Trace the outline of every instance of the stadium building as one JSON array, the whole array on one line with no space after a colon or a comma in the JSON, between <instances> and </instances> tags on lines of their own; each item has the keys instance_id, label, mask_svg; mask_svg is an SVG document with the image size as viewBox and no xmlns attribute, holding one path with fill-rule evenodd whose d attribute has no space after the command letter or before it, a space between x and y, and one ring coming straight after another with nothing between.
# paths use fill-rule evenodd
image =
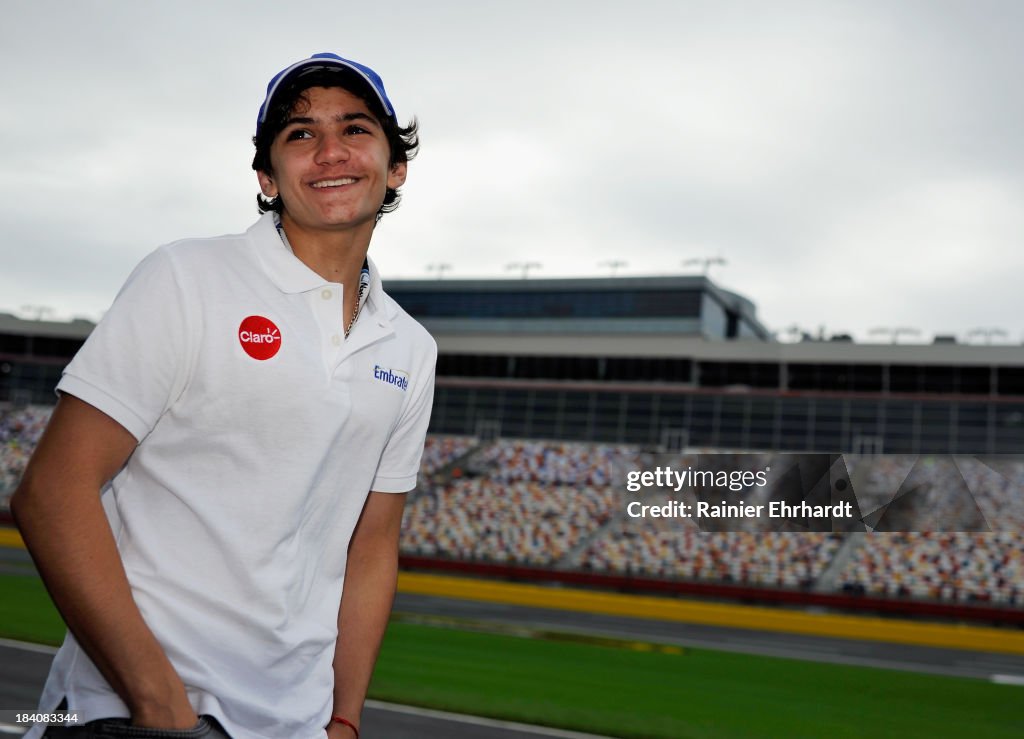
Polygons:
<instances>
[{"instance_id":1,"label":"stadium building","mask_svg":"<svg viewBox=\"0 0 1024 739\"><path fill-rule=\"evenodd\" d=\"M96 324L82 318L69 322L22 319L8 313L0 313L0 402L10 402L18 405L33 404L52 405L56 400L54 390L64 368L81 346Z\"/></svg>"},{"instance_id":2,"label":"stadium building","mask_svg":"<svg viewBox=\"0 0 1024 739\"><path fill-rule=\"evenodd\" d=\"M631 443L666 448L699 447L790 451L987 454L1024 452L1024 347L965 345L947 342L928 344L858 344L848 341L776 342L757 318L754 304L700 276L578 279L390 281L387 291L427 327L439 343L438 381L431 431L439 433Z\"/></svg>"},{"instance_id":3,"label":"stadium building","mask_svg":"<svg viewBox=\"0 0 1024 739\"><path fill-rule=\"evenodd\" d=\"M848 341L777 342L758 320L754 303L699 276L567 279L435 280L387 281L386 290L434 335L440 348L432 433L628 443L673 450L689 447L830 452L993 454L1024 452L1024 346L981 346L942 342L930 344L859 344ZM59 373L94 327L89 321L31 321L0 313L0 402L51 403Z\"/></svg>"}]
</instances>

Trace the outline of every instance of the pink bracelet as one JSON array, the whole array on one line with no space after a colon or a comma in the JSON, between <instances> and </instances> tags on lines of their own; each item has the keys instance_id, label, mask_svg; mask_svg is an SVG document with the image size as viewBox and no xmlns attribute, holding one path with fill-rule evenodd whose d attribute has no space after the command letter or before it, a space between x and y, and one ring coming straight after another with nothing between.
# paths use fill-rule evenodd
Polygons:
<instances>
[{"instance_id":1,"label":"pink bracelet","mask_svg":"<svg viewBox=\"0 0 1024 739\"><path fill-rule=\"evenodd\" d=\"M339 723L348 727L352 729L355 734L356 739L359 739L359 731L357 727L350 721L343 717L339 716L332 716L332 722Z\"/></svg>"}]
</instances>

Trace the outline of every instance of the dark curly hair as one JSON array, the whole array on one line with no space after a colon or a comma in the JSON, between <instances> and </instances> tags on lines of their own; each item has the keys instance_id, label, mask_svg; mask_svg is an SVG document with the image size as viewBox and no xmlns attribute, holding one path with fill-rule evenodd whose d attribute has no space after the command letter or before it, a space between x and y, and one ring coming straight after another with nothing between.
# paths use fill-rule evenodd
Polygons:
<instances>
[{"instance_id":1,"label":"dark curly hair","mask_svg":"<svg viewBox=\"0 0 1024 739\"><path fill-rule=\"evenodd\" d=\"M414 117L406 128L399 126L396 120L386 114L379 100L362 78L350 70L338 69L316 69L296 76L275 93L272 105L267 112L265 120L252 140L256 148L252 170L273 174L270 159L271 144L287 123L297 106L310 104L305 92L312 87L340 87L361 98L381 125L390 149L389 166L408 162L414 158L419 148L418 123ZM401 193L396 189L389 187L376 217L378 222L383 215L396 209L400 203ZM260 192L257 196L257 204L261 214L268 211L283 212L284 206L281 197L267 198Z\"/></svg>"}]
</instances>

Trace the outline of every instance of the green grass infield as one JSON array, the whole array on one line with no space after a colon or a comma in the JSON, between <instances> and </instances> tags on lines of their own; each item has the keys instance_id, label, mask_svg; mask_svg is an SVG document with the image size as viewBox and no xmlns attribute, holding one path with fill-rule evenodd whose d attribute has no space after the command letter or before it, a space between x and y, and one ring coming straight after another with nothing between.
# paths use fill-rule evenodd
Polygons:
<instances>
[{"instance_id":1,"label":"green grass infield","mask_svg":"<svg viewBox=\"0 0 1024 739\"><path fill-rule=\"evenodd\" d=\"M1024 688L973 680L674 647L627 640L579 638L524 628L520 633L500 633L455 621L441 625L412 621L394 620L387 632L369 694L375 699L621 737L680 739L772 739L958 737L1024 737ZM0 577L0 636L57 645L63 637L63 626L38 578L9 575Z\"/></svg>"}]
</instances>

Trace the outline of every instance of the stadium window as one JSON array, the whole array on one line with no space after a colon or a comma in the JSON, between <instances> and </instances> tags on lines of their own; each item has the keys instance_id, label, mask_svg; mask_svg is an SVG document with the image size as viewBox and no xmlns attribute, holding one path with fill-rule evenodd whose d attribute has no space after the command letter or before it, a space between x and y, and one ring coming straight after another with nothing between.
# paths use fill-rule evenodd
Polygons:
<instances>
[{"instance_id":1,"label":"stadium window","mask_svg":"<svg viewBox=\"0 0 1024 739\"><path fill-rule=\"evenodd\" d=\"M915 403L897 401L885 403L886 421L884 439L884 447L887 453L916 453L915 432Z\"/></svg>"},{"instance_id":2,"label":"stadium window","mask_svg":"<svg viewBox=\"0 0 1024 739\"><path fill-rule=\"evenodd\" d=\"M520 356L516 358L516 377L523 379L536 379L538 370L536 366L536 358L531 356Z\"/></svg>"},{"instance_id":3,"label":"stadium window","mask_svg":"<svg viewBox=\"0 0 1024 739\"><path fill-rule=\"evenodd\" d=\"M726 316L727 320L726 327L726 337L732 339L737 338L739 331L739 314L734 311L726 310Z\"/></svg>"},{"instance_id":4,"label":"stadium window","mask_svg":"<svg viewBox=\"0 0 1024 739\"><path fill-rule=\"evenodd\" d=\"M594 422L601 430L597 438L604 440L618 440L621 410L624 396L620 394L606 393L597 393L595 399L595 413Z\"/></svg>"},{"instance_id":5,"label":"stadium window","mask_svg":"<svg viewBox=\"0 0 1024 739\"><path fill-rule=\"evenodd\" d=\"M653 396L645 394L629 394L626 415L625 441L629 443L652 443L652 416Z\"/></svg>"},{"instance_id":6,"label":"stadium window","mask_svg":"<svg viewBox=\"0 0 1024 739\"><path fill-rule=\"evenodd\" d=\"M22 335L0 334L0 352L19 355L25 355L28 351L28 340L26 336Z\"/></svg>"},{"instance_id":7,"label":"stadium window","mask_svg":"<svg viewBox=\"0 0 1024 739\"><path fill-rule=\"evenodd\" d=\"M1024 395L1024 368L1020 367L999 367L997 370L997 389L999 395Z\"/></svg>"},{"instance_id":8,"label":"stadium window","mask_svg":"<svg viewBox=\"0 0 1024 739\"><path fill-rule=\"evenodd\" d=\"M490 388L476 388L476 394L474 408L476 415L488 419L498 419L501 404L500 397L501 390Z\"/></svg>"},{"instance_id":9,"label":"stadium window","mask_svg":"<svg viewBox=\"0 0 1024 739\"><path fill-rule=\"evenodd\" d=\"M563 418L563 433L566 438L581 440L590 440L591 436L592 418L590 410L592 403L591 394L575 393L566 393L567 401Z\"/></svg>"},{"instance_id":10,"label":"stadium window","mask_svg":"<svg viewBox=\"0 0 1024 739\"><path fill-rule=\"evenodd\" d=\"M879 401L872 400L850 399L849 418L850 431L853 436L876 436L878 432L881 405Z\"/></svg>"},{"instance_id":11,"label":"stadium window","mask_svg":"<svg viewBox=\"0 0 1024 739\"><path fill-rule=\"evenodd\" d=\"M535 415L542 415L547 418L553 417L558 408L558 393L550 391L539 391L535 394L534 405L534 411Z\"/></svg>"},{"instance_id":12,"label":"stadium window","mask_svg":"<svg viewBox=\"0 0 1024 739\"><path fill-rule=\"evenodd\" d=\"M957 388L955 367L949 366L925 366L920 368L920 390L929 393L954 393Z\"/></svg>"},{"instance_id":13,"label":"stadium window","mask_svg":"<svg viewBox=\"0 0 1024 739\"><path fill-rule=\"evenodd\" d=\"M470 407L472 399L471 395L473 392L472 388L454 387L449 387L447 390L447 401L450 408L464 409Z\"/></svg>"},{"instance_id":14,"label":"stadium window","mask_svg":"<svg viewBox=\"0 0 1024 739\"><path fill-rule=\"evenodd\" d=\"M926 403L921 403L920 418L920 453L949 453L952 428L951 420L952 406L946 403Z\"/></svg>"},{"instance_id":15,"label":"stadium window","mask_svg":"<svg viewBox=\"0 0 1024 739\"><path fill-rule=\"evenodd\" d=\"M989 435L988 430L989 407L985 404L975 403L962 403L957 406L957 447L956 452L961 453L980 454L989 453L988 442Z\"/></svg>"},{"instance_id":16,"label":"stadium window","mask_svg":"<svg viewBox=\"0 0 1024 739\"><path fill-rule=\"evenodd\" d=\"M745 432L747 423L747 404L745 399L739 398L723 398L720 407L718 443L723 447L742 448L746 446Z\"/></svg>"},{"instance_id":17,"label":"stadium window","mask_svg":"<svg viewBox=\"0 0 1024 739\"><path fill-rule=\"evenodd\" d=\"M31 353L36 356L42 357L72 358L84 342L81 340L53 337L46 337L34 336L32 340Z\"/></svg>"},{"instance_id":18,"label":"stadium window","mask_svg":"<svg viewBox=\"0 0 1024 739\"><path fill-rule=\"evenodd\" d=\"M666 370L667 366L665 358L650 358L645 361L646 369L646 380L654 382L663 382L666 380L667 372Z\"/></svg>"},{"instance_id":19,"label":"stadium window","mask_svg":"<svg viewBox=\"0 0 1024 739\"><path fill-rule=\"evenodd\" d=\"M808 400L799 398L782 398L779 419L781 449L789 451L807 451L810 447L809 436L812 422L811 413L811 405Z\"/></svg>"},{"instance_id":20,"label":"stadium window","mask_svg":"<svg viewBox=\"0 0 1024 739\"><path fill-rule=\"evenodd\" d=\"M713 442L716 407L713 398L705 396L693 396L692 401L689 430L690 434L690 444L696 446L710 446Z\"/></svg>"},{"instance_id":21,"label":"stadium window","mask_svg":"<svg viewBox=\"0 0 1024 739\"><path fill-rule=\"evenodd\" d=\"M609 357L604 359L604 372L603 379L610 381L617 381L621 380L621 359Z\"/></svg>"},{"instance_id":22,"label":"stadium window","mask_svg":"<svg viewBox=\"0 0 1024 739\"><path fill-rule=\"evenodd\" d=\"M995 432L995 453L1012 454L1019 454L1024 452L1024 405L1014 403L1012 404L1002 404L996 409Z\"/></svg>"},{"instance_id":23,"label":"stadium window","mask_svg":"<svg viewBox=\"0 0 1024 739\"><path fill-rule=\"evenodd\" d=\"M776 406L776 400L770 399L751 398L750 405L748 428L749 428L747 445L752 449L767 449L773 446Z\"/></svg>"},{"instance_id":24,"label":"stadium window","mask_svg":"<svg viewBox=\"0 0 1024 739\"><path fill-rule=\"evenodd\" d=\"M889 391L896 393L917 393L920 389L920 368L916 366L904 365L891 365L889 368Z\"/></svg>"},{"instance_id":25,"label":"stadium window","mask_svg":"<svg viewBox=\"0 0 1024 739\"><path fill-rule=\"evenodd\" d=\"M819 366L815 364L793 363L788 365L788 388L795 390L816 390L820 389L819 373Z\"/></svg>"},{"instance_id":26,"label":"stadium window","mask_svg":"<svg viewBox=\"0 0 1024 739\"><path fill-rule=\"evenodd\" d=\"M555 359L547 356L539 356L534 359L538 378L545 379L553 379L558 377L558 372L555 366Z\"/></svg>"},{"instance_id":27,"label":"stadium window","mask_svg":"<svg viewBox=\"0 0 1024 739\"><path fill-rule=\"evenodd\" d=\"M613 358L608 359L607 363L608 379L615 381L631 381L635 380L635 374L632 370L632 366L635 361L633 358L625 357Z\"/></svg>"},{"instance_id":28,"label":"stadium window","mask_svg":"<svg viewBox=\"0 0 1024 739\"><path fill-rule=\"evenodd\" d=\"M822 399L817 399L815 403L816 425L820 424L841 425L844 413L844 401L840 400Z\"/></svg>"},{"instance_id":29,"label":"stadium window","mask_svg":"<svg viewBox=\"0 0 1024 739\"><path fill-rule=\"evenodd\" d=\"M450 355L439 354L437 359L436 372L438 376L453 376L456 374L455 369L455 358Z\"/></svg>"},{"instance_id":30,"label":"stadium window","mask_svg":"<svg viewBox=\"0 0 1024 739\"><path fill-rule=\"evenodd\" d=\"M959 367L958 387L960 393L967 394L989 394L991 390L991 369L988 367Z\"/></svg>"},{"instance_id":31,"label":"stadium window","mask_svg":"<svg viewBox=\"0 0 1024 739\"><path fill-rule=\"evenodd\" d=\"M850 383L849 370L846 365L838 364L833 365L824 365L819 367L818 376L818 389L823 390L842 391L846 391Z\"/></svg>"},{"instance_id":32,"label":"stadium window","mask_svg":"<svg viewBox=\"0 0 1024 739\"><path fill-rule=\"evenodd\" d=\"M850 382L847 389L858 392L881 392L883 388L883 367L880 365L869 365L858 364L850 366L849 371Z\"/></svg>"},{"instance_id":33,"label":"stadium window","mask_svg":"<svg viewBox=\"0 0 1024 739\"><path fill-rule=\"evenodd\" d=\"M762 388L777 388L780 386L781 368L778 363L773 362L771 363L753 363L751 366L751 379L749 384L753 387Z\"/></svg>"},{"instance_id":34,"label":"stadium window","mask_svg":"<svg viewBox=\"0 0 1024 739\"><path fill-rule=\"evenodd\" d=\"M662 395L659 399L659 415L663 423L673 427L685 427L687 422L687 407L689 400L689 396L677 395Z\"/></svg>"},{"instance_id":35,"label":"stadium window","mask_svg":"<svg viewBox=\"0 0 1024 739\"><path fill-rule=\"evenodd\" d=\"M698 362L698 369L699 385L703 387L720 387L726 385L726 373L725 364L721 362Z\"/></svg>"},{"instance_id":36,"label":"stadium window","mask_svg":"<svg viewBox=\"0 0 1024 739\"><path fill-rule=\"evenodd\" d=\"M473 377L478 376L478 371L479 359L478 355L470 355L457 354L453 355L440 355L438 359L437 374L441 376L466 377Z\"/></svg>"}]
</instances>

